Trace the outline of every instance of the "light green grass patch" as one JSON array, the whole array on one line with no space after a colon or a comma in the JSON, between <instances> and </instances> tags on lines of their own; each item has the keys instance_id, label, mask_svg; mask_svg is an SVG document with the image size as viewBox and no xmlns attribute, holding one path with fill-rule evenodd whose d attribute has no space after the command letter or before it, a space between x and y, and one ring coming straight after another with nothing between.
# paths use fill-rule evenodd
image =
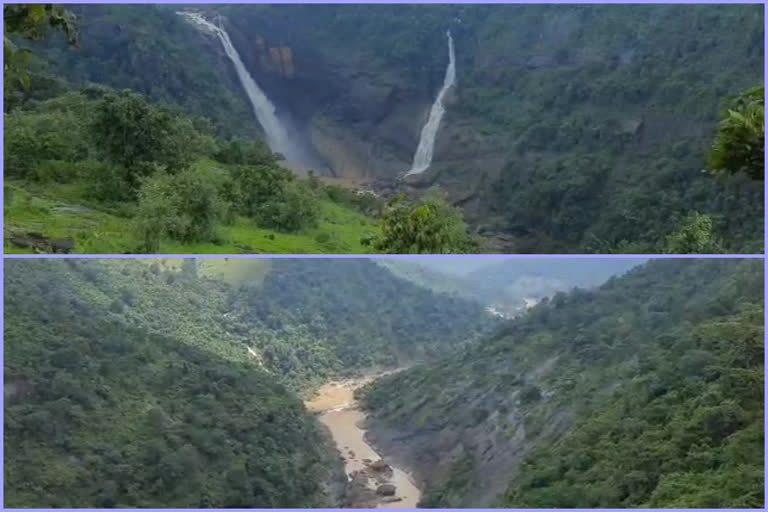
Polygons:
<instances>
[{"instance_id":1,"label":"light green grass patch","mask_svg":"<svg viewBox=\"0 0 768 512\"><path fill-rule=\"evenodd\" d=\"M6 191L5 220L6 232L4 243L6 253L32 253L32 249L14 247L7 238L14 233L38 232L49 238L68 238L74 241L76 254L125 254L136 253L140 243L129 217L119 214L129 211L128 205L117 205L110 208L98 207L87 200L82 186L62 184L31 185L23 182L10 180L5 183ZM326 199L321 201L321 213L318 226L298 233L283 233L258 227L252 220L240 216L232 225L218 227L218 240L214 242L187 243L168 239L161 241L159 254L246 254L251 253L274 254L361 254L367 252L360 239L379 230L376 221L357 212Z\"/></svg>"}]
</instances>

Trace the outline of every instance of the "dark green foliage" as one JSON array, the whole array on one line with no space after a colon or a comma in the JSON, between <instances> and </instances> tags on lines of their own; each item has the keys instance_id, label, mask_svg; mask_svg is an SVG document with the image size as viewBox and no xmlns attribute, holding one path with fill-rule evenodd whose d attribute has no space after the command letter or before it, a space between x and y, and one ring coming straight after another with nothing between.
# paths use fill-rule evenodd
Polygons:
<instances>
[{"instance_id":1,"label":"dark green foliage","mask_svg":"<svg viewBox=\"0 0 768 512\"><path fill-rule=\"evenodd\" d=\"M219 150L215 154L215 158L222 163L237 165L255 166L262 165L273 167L279 160L276 154L270 151L268 146L262 141L258 139L233 138L224 143L220 144Z\"/></svg>"},{"instance_id":2,"label":"dark green foliage","mask_svg":"<svg viewBox=\"0 0 768 512\"><path fill-rule=\"evenodd\" d=\"M126 169L131 180L135 182L141 177L151 174L158 166L173 174L188 167L197 157L211 153L212 141L206 146L204 138L195 128L190 120L168 110L151 105L141 95L128 91L124 91L118 94L110 93L101 99L96 109L91 129L93 139L100 150L104 151L108 159Z\"/></svg>"},{"instance_id":3,"label":"dark green foliage","mask_svg":"<svg viewBox=\"0 0 768 512\"><path fill-rule=\"evenodd\" d=\"M213 238L216 224L223 220L226 211L226 207L219 194L217 179L222 179L211 171L200 169L189 169L173 175L160 171L143 180L138 196L138 204L135 215L135 222L141 238L145 243L140 252L157 252L161 240L166 237L184 241L208 241Z\"/></svg>"},{"instance_id":4,"label":"dark green foliage","mask_svg":"<svg viewBox=\"0 0 768 512\"><path fill-rule=\"evenodd\" d=\"M85 96L78 94L67 94L27 112L17 111L4 115L4 172L6 176L33 180L43 178L37 174L37 166L44 161L56 161L72 163L88 159L94 150L86 124L93 114L93 104L89 102Z\"/></svg>"},{"instance_id":5,"label":"dark green foliage","mask_svg":"<svg viewBox=\"0 0 768 512\"><path fill-rule=\"evenodd\" d=\"M48 28L59 30L65 33L70 44L76 43L78 32L75 16L60 5L50 4L11 4L3 6L4 14L4 28L5 34L18 34L25 38L33 40L43 39Z\"/></svg>"},{"instance_id":6,"label":"dark green foliage","mask_svg":"<svg viewBox=\"0 0 768 512\"><path fill-rule=\"evenodd\" d=\"M168 238L184 242L212 241L217 224L235 222L237 215L250 216L260 227L286 232L296 232L316 226L320 218L319 198L324 197L365 211L370 202L348 200L348 193L331 186L310 185L280 165L280 159L261 140L233 139L221 141L213 137L207 120L188 116L165 107L150 104L141 96L129 91L117 93L101 86L90 86L38 102L32 102L5 115L5 176L34 183L68 183L78 186L83 196L96 205L121 207L120 216L132 217L142 243L141 251L157 251L161 241Z\"/></svg>"},{"instance_id":7,"label":"dark green foliage","mask_svg":"<svg viewBox=\"0 0 768 512\"><path fill-rule=\"evenodd\" d=\"M763 389L764 385L763 264L761 260L661 260L651 262L592 291L580 290L556 295L463 352L381 380L364 389L363 399L374 416L374 425L397 426L398 444L413 434L414 442L398 448L412 452L412 462L437 460L447 465L431 464L426 488L422 505L433 507L498 506L508 508L610 508L643 507L674 508L731 507L760 508L763 503ZM477 465L468 470L460 460L449 464L445 450L454 434ZM492 441L494 456L490 459L483 450ZM478 411L487 419L477 425ZM458 487L466 490L458 495L451 490Z\"/></svg>"},{"instance_id":8,"label":"dark green foliage","mask_svg":"<svg viewBox=\"0 0 768 512\"><path fill-rule=\"evenodd\" d=\"M373 247L374 252L381 254L461 254L479 252L479 244L467 231L467 227L464 222L461 210L452 207L440 196L428 196L414 203L406 202L403 195L395 197L388 202L382 217L382 235L366 242Z\"/></svg>"},{"instance_id":9,"label":"dark green foliage","mask_svg":"<svg viewBox=\"0 0 768 512\"><path fill-rule=\"evenodd\" d=\"M115 307L111 315L82 293L89 278L108 286L109 275L84 262L17 261L5 266L5 505L13 507L192 507L299 508L331 505L321 488L334 462L321 430L299 401L267 373L250 363L227 361L202 347L195 347L183 339L124 322ZM123 291L120 309L134 309L130 292Z\"/></svg>"},{"instance_id":10,"label":"dark green foliage","mask_svg":"<svg viewBox=\"0 0 768 512\"><path fill-rule=\"evenodd\" d=\"M342 367L394 366L409 360L429 359L467 344L474 339L479 331L487 328L481 324L491 321L484 314L480 305L457 298L434 293L397 278L373 262L363 259L324 260L304 259L277 260L275 266L258 288L246 287L240 291L244 318L259 319L274 330L289 325L305 325L309 327L308 335L313 338L333 340L332 354ZM284 372L291 374L292 368L283 368Z\"/></svg>"},{"instance_id":11,"label":"dark green foliage","mask_svg":"<svg viewBox=\"0 0 768 512\"><path fill-rule=\"evenodd\" d=\"M11 507L179 507L308 508L334 505L323 490L340 464L317 423L285 385L297 392L336 375L443 354L471 341L485 319L478 305L430 293L401 281L368 260L196 260L71 260L14 260L5 266L5 500ZM227 278L209 277L221 271Z\"/></svg>"},{"instance_id":12,"label":"dark green foliage","mask_svg":"<svg viewBox=\"0 0 768 512\"><path fill-rule=\"evenodd\" d=\"M315 227L319 216L319 205L315 194L301 182L296 181L284 182L280 192L265 202L256 217L257 222L264 227L286 232L295 232L308 227Z\"/></svg>"},{"instance_id":13,"label":"dark green foliage","mask_svg":"<svg viewBox=\"0 0 768 512\"><path fill-rule=\"evenodd\" d=\"M118 204L121 216L135 216L144 251L156 251L164 237L185 242L212 241L215 225L220 222L234 222L237 212L250 216L265 228L294 232L317 224L320 213L316 195L300 183L289 183L293 176L278 165L279 155L273 154L263 142L239 138L229 140L219 148L210 121L181 114L169 108L148 102L141 94L128 90L116 93L106 87L88 85L78 93L54 94L41 102L21 101L11 113L6 115L5 175L30 181L78 184L89 200L99 203ZM218 157L222 163L249 167L233 169L234 180L227 179L227 169L214 169L222 175L213 179L212 173L201 168L190 169L191 165L206 157ZM158 17L178 21L172 10L154 10ZM28 17L34 14L39 10L33 6L21 13ZM46 6L44 12L57 17L59 12ZM86 22L86 39L95 27ZM110 14L108 7L91 12ZM123 15L138 14L136 10L126 10ZM178 25L193 36L188 26ZM6 7L6 18L14 10ZM14 32L28 30L20 25ZM139 25L153 21L143 18ZM138 198L138 205L130 204Z\"/></svg>"},{"instance_id":14,"label":"dark green foliage","mask_svg":"<svg viewBox=\"0 0 768 512\"><path fill-rule=\"evenodd\" d=\"M504 231L515 236L518 250L528 252L663 252L666 236L680 230L694 211L712 217L714 237L721 239L727 252L761 251L763 199L762 186L740 178L715 180L703 172L717 116L726 97L763 80L763 12L750 6L722 10L715 6L544 6L535 9L509 8L504 15L490 17L483 29L496 40L480 39L478 45L494 45L500 58L507 57L504 48L516 48L520 64L476 71L455 110L476 119L477 124L517 148L498 178L483 184L489 215L503 217Z\"/></svg>"},{"instance_id":15,"label":"dark green foliage","mask_svg":"<svg viewBox=\"0 0 768 512\"><path fill-rule=\"evenodd\" d=\"M369 193L349 190L338 186L328 185L322 186L314 175L310 175L309 180L308 179L310 188L322 190L328 198L337 203L349 206L366 215L378 218L382 215L385 205L384 201L376 195ZM318 182L315 187L312 182Z\"/></svg>"},{"instance_id":16,"label":"dark green foliage","mask_svg":"<svg viewBox=\"0 0 768 512\"><path fill-rule=\"evenodd\" d=\"M705 254L720 253L724 252L721 243L713 233L713 223L711 218L707 215L701 215L695 212L688 217L678 231L668 236L664 252L670 254Z\"/></svg>"},{"instance_id":17,"label":"dark green foliage","mask_svg":"<svg viewBox=\"0 0 768 512\"><path fill-rule=\"evenodd\" d=\"M75 84L100 83L119 90L130 89L146 97L153 103L161 102L178 105L191 114L213 118L218 134L239 134L250 137L258 135L259 131L253 120L253 113L234 76L230 75L230 65L209 52L204 38L176 14L177 6L161 5L142 5L120 6L102 4L70 6L69 10L78 16L79 43L77 48L62 50L62 44L53 37L44 44L32 45L33 52L39 51L49 64L51 72Z\"/></svg>"},{"instance_id":18,"label":"dark green foliage","mask_svg":"<svg viewBox=\"0 0 768 512\"><path fill-rule=\"evenodd\" d=\"M78 176L100 190L97 194L101 199L113 199L130 195L131 191L118 186L109 193L109 184L122 183L130 189L137 186L139 178L151 174L158 166L172 173L186 169L195 159L215 152L215 141L206 133L197 129L205 127L196 120L164 108L149 104L139 95L126 91L118 94L101 87L88 87L37 103L30 104L23 110L17 109L5 115L6 129L4 136L7 149L5 153L6 174L13 177L45 181L38 168L43 161L58 161L74 164L85 160L101 158L102 166L111 168L91 175Z\"/></svg>"},{"instance_id":19,"label":"dark green foliage","mask_svg":"<svg viewBox=\"0 0 768 512\"><path fill-rule=\"evenodd\" d=\"M763 395L763 311L755 303L734 314L700 323L688 333L680 333L665 346L656 346L640 360L641 372L607 403L585 414L566 439L550 447L542 447L532 453L503 504L510 507L570 507L749 508L762 506L764 478L759 469L762 465Z\"/></svg>"},{"instance_id":20,"label":"dark green foliage","mask_svg":"<svg viewBox=\"0 0 768 512\"><path fill-rule=\"evenodd\" d=\"M764 180L764 159L765 155L764 138L764 86L759 86L743 93L732 100L721 121L715 142L710 152L710 168L716 172L736 173L743 172L755 180Z\"/></svg>"},{"instance_id":21,"label":"dark green foliage","mask_svg":"<svg viewBox=\"0 0 768 512\"><path fill-rule=\"evenodd\" d=\"M298 183L291 172L273 163L258 163L259 159L249 159L258 165L238 165L233 167L231 172L234 184L232 191L237 209L243 214L254 219L261 226L287 232L296 231L315 224L320 213L314 191Z\"/></svg>"},{"instance_id":22,"label":"dark green foliage","mask_svg":"<svg viewBox=\"0 0 768 512\"><path fill-rule=\"evenodd\" d=\"M417 121L400 118L396 106L430 101L445 72L445 30L450 28L456 43L458 77L440 133L435 163L436 182L465 207L464 216L475 232L492 237L505 252L661 253L672 249L669 240L688 230L693 216L711 219L711 241L727 252L761 252L763 243L763 186L751 178L762 175L761 107L751 101L729 106L727 98L763 81L763 13L760 6L456 6L373 6L298 5L258 6L225 5L207 8L222 14L244 60L271 98L302 127L325 121L355 142L376 138L401 140L385 157L406 153L407 137L393 131ZM73 6L81 29L81 49L66 49L56 37L30 46L48 63L33 72L31 93L7 90L6 109L60 94L63 80L76 84L95 82L140 93L151 101L177 105L188 113L210 117L218 135L252 137L258 129L230 65L216 41L186 24L171 6L100 6ZM296 74L289 81L264 67L255 48L257 36L292 49ZM252 148L235 143L215 154L218 160L244 166ZM392 89L381 109L366 102L380 90ZM440 136L450 139L451 155L442 154ZM718 114L725 105L729 110L716 137ZM376 215L379 204L359 204L366 214ZM675 249L695 251L697 244L674 243ZM386 133L371 132L373 125L392 126ZM714 138L716 142L709 166L706 159ZM381 251L395 250L396 243L386 242ZM701 169L728 170L714 176ZM733 145L746 140L750 149Z\"/></svg>"},{"instance_id":23,"label":"dark green foliage","mask_svg":"<svg viewBox=\"0 0 768 512\"><path fill-rule=\"evenodd\" d=\"M29 70L30 54L26 49L19 49L9 37L18 36L31 40L39 40L44 38L49 28L63 32L66 36L69 44L74 45L77 40L78 32L75 17L72 13L60 5L50 4L12 4L3 6L4 18L4 88L8 89L20 86L25 89L29 89L31 82Z\"/></svg>"},{"instance_id":24,"label":"dark green foliage","mask_svg":"<svg viewBox=\"0 0 768 512\"><path fill-rule=\"evenodd\" d=\"M667 237L682 229L694 212L711 217L713 234L728 252L761 252L763 243L763 186L743 176L715 177L703 172L720 113L729 96L763 82L764 22L761 6L711 6L499 5L319 6L270 6L267 13L233 5L225 11L235 32L282 23L293 28L286 39L297 48L317 48L334 67L364 68L382 84L397 75L396 89L426 102L433 98L445 72L445 30L451 28L456 47L458 81L438 138L447 137L455 147L435 155L436 183L450 189L453 200L473 195L466 213L467 222L491 235L501 234L505 251L531 253L584 252L663 253ZM356 106L320 90L316 99L341 119L340 126L357 121L344 113ZM752 144L755 162L762 162L762 144ZM748 126L762 126L755 116Z\"/></svg>"}]
</instances>

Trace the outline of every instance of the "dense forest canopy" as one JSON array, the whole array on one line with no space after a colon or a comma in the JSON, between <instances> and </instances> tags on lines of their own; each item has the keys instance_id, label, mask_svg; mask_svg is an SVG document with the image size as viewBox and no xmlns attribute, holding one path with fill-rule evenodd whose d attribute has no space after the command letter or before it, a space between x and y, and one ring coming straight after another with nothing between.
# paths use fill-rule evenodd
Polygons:
<instances>
[{"instance_id":1,"label":"dense forest canopy","mask_svg":"<svg viewBox=\"0 0 768 512\"><path fill-rule=\"evenodd\" d=\"M436 358L468 344L493 326L479 304L430 292L404 281L368 260L67 260L10 260L5 269L5 493L8 506L181 507L318 507L335 505L334 485L345 480L336 453L318 423L306 412L298 397L329 378Z\"/></svg>"},{"instance_id":2,"label":"dense forest canopy","mask_svg":"<svg viewBox=\"0 0 768 512\"><path fill-rule=\"evenodd\" d=\"M213 352L221 358L240 363L257 361L266 369L279 375L283 383L298 390L340 372L376 367L393 367L408 361L431 358L464 345L489 328L487 317L479 303L432 292L396 277L385 269L366 259L325 260L302 259L254 260L175 260L61 261L30 263L30 279L63 283L67 291L104 315ZM47 286L45 291L64 293L56 287Z\"/></svg>"},{"instance_id":3,"label":"dense forest canopy","mask_svg":"<svg viewBox=\"0 0 768 512\"><path fill-rule=\"evenodd\" d=\"M224 5L192 7L210 18L219 16L247 66L300 141L341 178L368 179L386 195L402 190L418 201L405 209L334 189L318 192L303 180L274 184L275 163L262 158L235 163L226 155L229 141L263 136L235 74L217 40L201 33L176 14L177 6L155 5L120 6L71 6L77 16L78 46L70 49L63 34L53 32L40 42L14 36L14 43L32 49L28 87L5 85L6 143L17 161L36 154L23 173L11 160L14 201L8 213L12 226L26 229L50 208L67 207L68 222L96 221L109 237L121 237L108 252L183 248L212 252L471 252L485 249L506 252L759 252L762 247L764 108L753 89L763 82L763 12L754 5L605 6L486 6ZM163 150L139 166L109 151L109 144L79 143L80 153L70 152L71 142L43 126L65 127L80 139L88 126L101 126L88 115L75 123L55 107L90 82L117 91L129 88L152 108L170 107L182 116L168 140L156 141ZM409 167L423 120L445 71L445 31L449 27L455 39L458 75L438 136L434 163L425 177L400 183L395 178ZM152 174L138 203L127 198L118 206L82 188L95 176L116 186L136 174ZM277 204L254 209L254 190L274 190ZM429 185L440 189L460 211L424 197ZM174 152L195 159L188 172L174 172ZM194 211L185 211L183 190L201 190ZM75 248L106 250L101 239L75 240ZM163 210L156 197L172 193L175 181L184 184ZM82 236L57 224L45 236ZM263 174L267 183L243 183L240 177ZM222 170L226 172L217 187L203 186ZM467 237L464 220L486 243ZM103 111L96 101L82 113ZM88 218L82 206L101 212Z\"/></svg>"},{"instance_id":4,"label":"dense forest canopy","mask_svg":"<svg viewBox=\"0 0 768 512\"><path fill-rule=\"evenodd\" d=\"M760 508L764 502L763 407L764 371L763 261L759 260L661 260L648 263L593 290L559 293L467 350L377 381L360 395L369 409L370 438L427 482L421 505L428 507L498 506L515 508L732 507Z\"/></svg>"},{"instance_id":5,"label":"dense forest canopy","mask_svg":"<svg viewBox=\"0 0 768 512\"><path fill-rule=\"evenodd\" d=\"M246 362L224 358L209 346L227 339L197 345L186 335L159 332L148 322L132 322L123 309L140 307L142 299L135 288L114 289L114 301L108 305L100 302L115 282L92 261L16 260L5 266L5 505L13 507L273 507L306 507L332 505L321 488L334 469L334 455L317 424L305 411L300 401L267 373Z\"/></svg>"}]
</instances>

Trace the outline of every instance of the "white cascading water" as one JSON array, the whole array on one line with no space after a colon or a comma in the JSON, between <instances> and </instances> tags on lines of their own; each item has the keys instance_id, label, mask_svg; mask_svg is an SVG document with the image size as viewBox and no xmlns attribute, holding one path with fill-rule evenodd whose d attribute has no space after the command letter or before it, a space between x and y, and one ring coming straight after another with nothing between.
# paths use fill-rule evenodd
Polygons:
<instances>
[{"instance_id":1,"label":"white cascading water","mask_svg":"<svg viewBox=\"0 0 768 512\"><path fill-rule=\"evenodd\" d=\"M428 169L432 161L435 141L441 120L445 112L445 108L443 105L443 99L448 89L453 86L456 78L455 59L453 40L450 31L447 31L449 58L449 62L447 67L443 86L439 92L436 99L431 108L427 122L422 129L418 146L413 161L411 169L406 172L405 176L419 174Z\"/></svg>"},{"instance_id":2,"label":"white cascading water","mask_svg":"<svg viewBox=\"0 0 768 512\"><path fill-rule=\"evenodd\" d=\"M221 42L227 55L233 64L239 79L251 103L257 120L264 130L267 138L267 143L272 151L281 153L289 162L298 160L295 154L295 150L288 137L287 131L276 115L274 106L258 86L249 73L225 30L208 21L198 13L185 11L176 13L185 17L203 29L216 35Z\"/></svg>"}]
</instances>

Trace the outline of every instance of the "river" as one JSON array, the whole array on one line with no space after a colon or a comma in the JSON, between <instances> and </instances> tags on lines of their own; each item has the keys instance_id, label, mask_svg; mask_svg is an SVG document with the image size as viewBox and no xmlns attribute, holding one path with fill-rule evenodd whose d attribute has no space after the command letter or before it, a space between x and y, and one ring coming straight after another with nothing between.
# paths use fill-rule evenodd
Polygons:
<instances>
[{"instance_id":1,"label":"river","mask_svg":"<svg viewBox=\"0 0 768 512\"><path fill-rule=\"evenodd\" d=\"M371 469L370 464L383 458L365 440L365 430L361 428L366 417L359 408L354 396L354 390L384 374L377 374L364 377L330 382L322 386L317 392L314 397L306 402L307 409L317 413L320 421L328 427L336 444L344 459L346 473L349 478L357 472L378 476ZM381 483L390 483L396 487L395 496L388 500L398 499L398 501L387 501L387 498L378 497L376 508L415 508L420 498L421 493L411 477L401 469L390 465L392 472L386 478L380 477L378 481L374 478L367 479L367 487L374 492Z\"/></svg>"}]
</instances>

